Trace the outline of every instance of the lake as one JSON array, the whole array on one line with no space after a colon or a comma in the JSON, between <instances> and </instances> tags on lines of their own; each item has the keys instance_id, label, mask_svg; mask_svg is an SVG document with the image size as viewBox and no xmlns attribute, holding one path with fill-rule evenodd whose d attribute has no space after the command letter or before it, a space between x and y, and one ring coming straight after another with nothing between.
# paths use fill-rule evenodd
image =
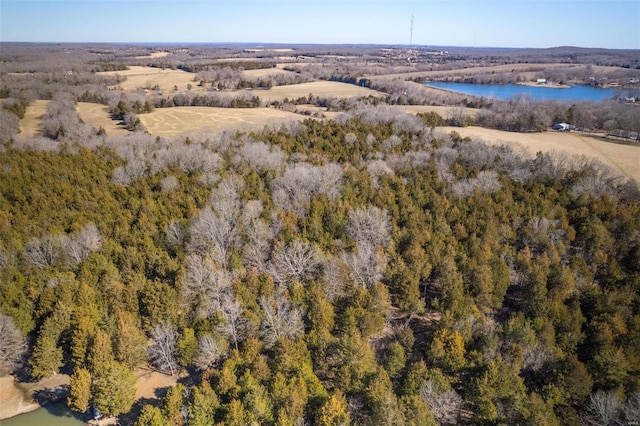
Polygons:
<instances>
[{"instance_id":1,"label":"lake","mask_svg":"<svg viewBox=\"0 0 640 426\"><path fill-rule=\"evenodd\" d=\"M430 82L425 84L428 86L480 97L487 97L502 100L507 100L518 95L528 95L532 98L538 100L579 101L601 101L610 99L621 92L619 90L608 88L598 88L582 85L574 85L569 88L560 88L529 86L514 84L481 84L465 83L443 82Z\"/></svg>"},{"instance_id":2,"label":"lake","mask_svg":"<svg viewBox=\"0 0 640 426\"><path fill-rule=\"evenodd\" d=\"M35 411L28 413L18 415L9 419L0 420L0 426L35 426L39 425L54 426L78 426L85 425L79 414L72 411L62 402L56 403L49 403Z\"/></svg>"}]
</instances>

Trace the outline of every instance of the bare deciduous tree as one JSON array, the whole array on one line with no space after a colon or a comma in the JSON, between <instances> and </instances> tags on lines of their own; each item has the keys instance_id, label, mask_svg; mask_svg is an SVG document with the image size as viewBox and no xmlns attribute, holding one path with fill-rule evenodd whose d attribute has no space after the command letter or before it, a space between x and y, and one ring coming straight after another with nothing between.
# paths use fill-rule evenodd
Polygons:
<instances>
[{"instance_id":1,"label":"bare deciduous tree","mask_svg":"<svg viewBox=\"0 0 640 426\"><path fill-rule=\"evenodd\" d=\"M246 222L243 228L243 242L241 250L241 255L245 268L249 269L253 269L259 272L266 271L266 262L270 246L270 237L269 226L262 220L257 218Z\"/></svg>"},{"instance_id":2,"label":"bare deciduous tree","mask_svg":"<svg viewBox=\"0 0 640 426\"><path fill-rule=\"evenodd\" d=\"M391 230L389 218L386 211L374 206L370 206L365 209L357 209L349 212L349 219L347 227L347 235L359 245L369 245L374 246L387 247L391 240Z\"/></svg>"},{"instance_id":3,"label":"bare deciduous tree","mask_svg":"<svg viewBox=\"0 0 640 426\"><path fill-rule=\"evenodd\" d=\"M297 240L295 240L285 245L277 247L274 251L268 269L272 276L275 282L287 287L295 281L302 282L317 270L320 265L320 251L314 245Z\"/></svg>"},{"instance_id":4,"label":"bare deciduous tree","mask_svg":"<svg viewBox=\"0 0 640 426\"><path fill-rule=\"evenodd\" d=\"M299 163L287 168L282 176L278 177L274 183L274 191L273 195L274 201L282 210L292 211L298 215L302 215L305 213L312 196L319 194L325 194L329 200L333 200L340 193L342 184L342 169L338 164L330 163L323 166L315 166L305 163Z\"/></svg>"},{"instance_id":5,"label":"bare deciduous tree","mask_svg":"<svg viewBox=\"0 0 640 426\"><path fill-rule=\"evenodd\" d=\"M244 160L251 169L260 171L269 170L279 170L285 162L285 155L278 146L272 146L268 145L263 142L248 142L239 151L238 161Z\"/></svg>"},{"instance_id":6,"label":"bare deciduous tree","mask_svg":"<svg viewBox=\"0 0 640 426\"><path fill-rule=\"evenodd\" d=\"M236 242L237 236L237 232L235 224L223 215L215 211L210 207L205 207L199 214L193 223L190 229L190 239L188 247L191 251L200 254L208 253L221 265L226 265L231 253L231 249Z\"/></svg>"},{"instance_id":7,"label":"bare deciduous tree","mask_svg":"<svg viewBox=\"0 0 640 426\"><path fill-rule=\"evenodd\" d=\"M196 365L198 369L203 370L215 366L226 352L224 345L221 345L212 335L203 335L198 342L198 356L196 360Z\"/></svg>"},{"instance_id":8,"label":"bare deciduous tree","mask_svg":"<svg viewBox=\"0 0 640 426\"><path fill-rule=\"evenodd\" d=\"M501 188L497 173L491 170L485 170L478 173L478 174L475 178L463 179L455 183L452 188L453 192L456 196L465 197L472 195L475 189L484 192L493 193L497 191Z\"/></svg>"},{"instance_id":9,"label":"bare deciduous tree","mask_svg":"<svg viewBox=\"0 0 640 426\"><path fill-rule=\"evenodd\" d=\"M439 390L432 380L425 380L420 387L420 396L428 405L434 416L440 425L456 425L463 401L459 394L452 390L444 392Z\"/></svg>"},{"instance_id":10,"label":"bare deciduous tree","mask_svg":"<svg viewBox=\"0 0 640 426\"><path fill-rule=\"evenodd\" d=\"M179 188L179 183L178 179L174 176L173 175L169 175L162 179L160 183L160 187L162 192L168 192L176 189Z\"/></svg>"},{"instance_id":11,"label":"bare deciduous tree","mask_svg":"<svg viewBox=\"0 0 640 426\"><path fill-rule=\"evenodd\" d=\"M230 338L233 342L235 349L238 349L238 343L245 338L245 334L248 326L248 322L244 316L242 307L239 301L232 294L227 293L222 303L220 312L223 320L217 327L217 330Z\"/></svg>"},{"instance_id":12,"label":"bare deciduous tree","mask_svg":"<svg viewBox=\"0 0 640 426\"><path fill-rule=\"evenodd\" d=\"M61 237L61 245L68 262L72 265L77 265L88 256L92 252L99 250L102 244L102 237L95 224L89 223L82 228L79 232L75 234L65 235Z\"/></svg>"},{"instance_id":13,"label":"bare deciduous tree","mask_svg":"<svg viewBox=\"0 0 640 426\"><path fill-rule=\"evenodd\" d=\"M186 261L183 291L184 298L196 307L196 312L198 317L206 318L220 310L226 294L231 291L231 279L227 271L217 266L209 257L192 254L187 257Z\"/></svg>"},{"instance_id":14,"label":"bare deciduous tree","mask_svg":"<svg viewBox=\"0 0 640 426\"><path fill-rule=\"evenodd\" d=\"M640 391L636 391L629 395L623 409L624 414L627 424L631 425L633 421L634 422L640 422Z\"/></svg>"},{"instance_id":15,"label":"bare deciduous tree","mask_svg":"<svg viewBox=\"0 0 640 426\"><path fill-rule=\"evenodd\" d=\"M151 336L154 342L148 349L152 365L154 365L159 371L173 376L178 367L176 358L177 354L177 331L175 326L169 322L162 322L154 327L152 331Z\"/></svg>"},{"instance_id":16,"label":"bare deciduous tree","mask_svg":"<svg viewBox=\"0 0 640 426\"><path fill-rule=\"evenodd\" d=\"M45 268L54 264L59 259L60 255L59 238L52 235L46 235L39 239L34 239L27 243L23 254L26 262L30 265L40 268Z\"/></svg>"},{"instance_id":17,"label":"bare deciduous tree","mask_svg":"<svg viewBox=\"0 0 640 426\"><path fill-rule=\"evenodd\" d=\"M348 266L352 280L356 284L365 288L369 288L382 278L382 274L389 260L381 247L374 246L370 244L358 244L356 248L355 252L347 252L343 253L342 258L343 262Z\"/></svg>"},{"instance_id":18,"label":"bare deciduous tree","mask_svg":"<svg viewBox=\"0 0 640 426\"><path fill-rule=\"evenodd\" d=\"M183 246L185 244L187 237L187 231L181 223L177 221L171 221L165 231L165 236L166 240L170 247L174 248Z\"/></svg>"},{"instance_id":19,"label":"bare deciduous tree","mask_svg":"<svg viewBox=\"0 0 640 426\"><path fill-rule=\"evenodd\" d=\"M261 329L261 334L266 344L270 346L274 344L278 339L282 338L297 339L303 331L302 313L300 309L292 304L282 292L277 292L271 297L260 296L260 304L263 314Z\"/></svg>"},{"instance_id":20,"label":"bare deciduous tree","mask_svg":"<svg viewBox=\"0 0 640 426\"><path fill-rule=\"evenodd\" d=\"M588 425L608 426L614 424L618 418L622 407L622 403L616 391L606 391L600 390L590 396L586 409L584 418Z\"/></svg>"},{"instance_id":21,"label":"bare deciduous tree","mask_svg":"<svg viewBox=\"0 0 640 426\"><path fill-rule=\"evenodd\" d=\"M0 314L0 366L5 366L11 368L16 367L25 352L27 348L26 342L22 334L15 325L12 318L7 315Z\"/></svg>"}]
</instances>

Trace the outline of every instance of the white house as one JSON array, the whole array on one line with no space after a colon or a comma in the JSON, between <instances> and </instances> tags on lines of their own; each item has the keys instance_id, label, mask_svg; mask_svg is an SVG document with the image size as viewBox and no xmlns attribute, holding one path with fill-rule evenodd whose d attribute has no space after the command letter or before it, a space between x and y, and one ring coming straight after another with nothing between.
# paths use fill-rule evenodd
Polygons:
<instances>
[{"instance_id":1,"label":"white house","mask_svg":"<svg viewBox=\"0 0 640 426\"><path fill-rule=\"evenodd\" d=\"M553 130L562 131L569 131L570 129L570 125L566 123L555 123L552 128Z\"/></svg>"}]
</instances>

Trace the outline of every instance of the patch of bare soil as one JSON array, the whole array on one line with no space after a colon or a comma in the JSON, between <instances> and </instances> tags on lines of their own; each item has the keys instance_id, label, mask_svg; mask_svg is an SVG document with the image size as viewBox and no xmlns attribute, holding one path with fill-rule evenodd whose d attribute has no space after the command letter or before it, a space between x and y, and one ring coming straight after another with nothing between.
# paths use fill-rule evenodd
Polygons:
<instances>
[{"instance_id":1,"label":"patch of bare soil","mask_svg":"<svg viewBox=\"0 0 640 426\"><path fill-rule=\"evenodd\" d=\"M69 376L64 374L56 374L52 376L33 383L27 383L17 382L13 375L6 375L0 378L0 419L5 419L36 410L40 408L40 404L34 399L34 395L40 391L55 389L69 384Z\"/></svg>"}]
</instances>

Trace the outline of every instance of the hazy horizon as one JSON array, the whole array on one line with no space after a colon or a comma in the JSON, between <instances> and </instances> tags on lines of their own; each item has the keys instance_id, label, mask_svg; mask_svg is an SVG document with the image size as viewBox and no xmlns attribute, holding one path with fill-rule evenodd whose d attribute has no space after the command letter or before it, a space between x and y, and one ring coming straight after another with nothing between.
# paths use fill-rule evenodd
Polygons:
<instances>
[{"instance_id":1,"label":"hazy horizon","mask_svg":"<svg viewBox=\"0 0 640 426\"><path fill-rule=\"evenodd\" d=\"M360 0L330 1L301 0L297 1L257 0L234 1L112 0L85 1L67 0L31 1L1 0L0 42L19 42L163 44L210 44L367 45L463 47L476 48L548 48L566 46L587 48L640 49L640 1L541 1L529 0L480 2L459 0L419 1Z\"/></svg>"}]
</instances>

